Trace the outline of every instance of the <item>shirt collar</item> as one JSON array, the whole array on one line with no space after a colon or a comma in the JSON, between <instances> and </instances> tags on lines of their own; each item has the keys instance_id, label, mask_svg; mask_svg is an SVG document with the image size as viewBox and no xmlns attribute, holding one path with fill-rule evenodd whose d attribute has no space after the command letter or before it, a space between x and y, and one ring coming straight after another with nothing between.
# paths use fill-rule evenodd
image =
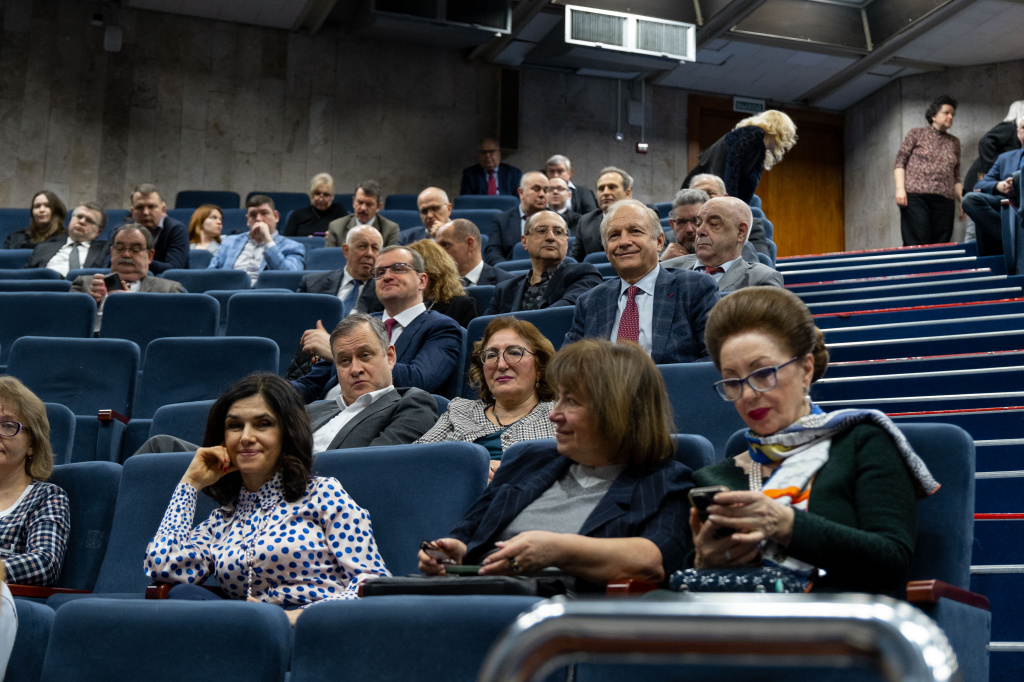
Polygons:
<instances>
[{"instance_id":1,"label":"shirt collar","mask_svg":"<svg viewBox=\"0 0 1024 682\"><path fill-rule=\"evenodd\" d=\"M662 269L660 263L635 284L645 293L653 295L655 289L656 281ZM620 278L620 297L631 285L625 280Z\"/></svg>"},{"instance_id":2,"label":"shirt collar","mask_svg":"<svg viewBox=\"0 0 1024 682\"><path fill-rule=\"evenodd\" d=\"M738 263L743 259L742 255L735 259L726 262L716 267L721 267L725 273L727 272ZM698 269L703 270L704 267L706 267L698 258L695 262L693 269L697 270Z\"/></svg>"},{"instance_id":3,"label":"shirt collar","mask_svg":"<svg viewBox=\"0 0 1024 682\"><path fill-rule=\"evenodd\" d=\"M484 264L485 263L481 260L477 265L468 272L465 276L468 280L474 284L478 283L481 275Z\"/></svg>"},{"instance_id":4,"label":"shirt collar","mask_svg":"<svg viewBox=\"0 0 1024 682\"><path fill-rule=\"evenodd\" d=\"M425 303L421 303L411 307L393 316L402 327L404 329L421 314L427 311ZM381 319L385 321L392 318L385 310Z\"/></svg>"},{"instance_id":5,"label":"shirt collar","mask_svg":"<svg viewBox=\"0 0 1024 682\"><path fill-rule=\"evenodd\" d=\"M371 405L384 395L391 391L395 390L394 384L387 387L361 395L350 405L346 405L343 397L340 393L335 399L337 404L342 411L348 407L359 406L364 408Z\"/></svg>"}]
</instances>

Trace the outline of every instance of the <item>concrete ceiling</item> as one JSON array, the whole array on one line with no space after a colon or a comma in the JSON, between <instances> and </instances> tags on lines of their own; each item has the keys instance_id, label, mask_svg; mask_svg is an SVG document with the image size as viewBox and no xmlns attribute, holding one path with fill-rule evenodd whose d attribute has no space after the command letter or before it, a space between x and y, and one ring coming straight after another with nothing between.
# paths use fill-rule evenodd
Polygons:
<instances>
[{"instance_id":1,"label":"concrete ceiling","mask_svg":"<svg viewBox=\"0 0 1024 682\"><path fill-rule=\"evenodd\" d=\"M124 6L295 30L317 31L324 25L338 25L346 35L413 42L466 50L467 57L510 66L556 69L630 80L640 76L655 84L711 94L744 96L841 111L895 79L924 71L1024 59L1024 0L628 0L568 0L573 4L695 24L698 45L694 63L564 44L564 0L123 0ZM506 26L484 29L477 22L495 25L494 17L510 17Z\"/></svg>"}]
</instances>

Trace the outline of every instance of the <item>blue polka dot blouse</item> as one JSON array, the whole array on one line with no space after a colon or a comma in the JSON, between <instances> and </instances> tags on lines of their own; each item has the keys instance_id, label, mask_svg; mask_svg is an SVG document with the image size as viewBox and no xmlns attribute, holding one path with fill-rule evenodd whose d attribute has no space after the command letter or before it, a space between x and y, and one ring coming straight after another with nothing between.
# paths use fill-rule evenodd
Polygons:
<instances>
[{"instance_id":1,"label":"blue polka dot blouse","mask_svg":"<svg viewBox=\"0 0 1024 682\"><path fill-rule=\"evenodd\" d=\"M356 504L335 478L311 477L303 496L294 502L284 500L280 472L253 494L243 487L233 505L217 508L205 522L192 529L198 491L186 482L178 483L156 535L147 548L145 571L151 579L162 582L201 584L211 574L229 597L243 599L247 598L250 553L252 565L252 597L284 606L306 606L324 599L355 599L360 582L389 574L374 542L369 514Z\"/></svg>"}]
</instances>

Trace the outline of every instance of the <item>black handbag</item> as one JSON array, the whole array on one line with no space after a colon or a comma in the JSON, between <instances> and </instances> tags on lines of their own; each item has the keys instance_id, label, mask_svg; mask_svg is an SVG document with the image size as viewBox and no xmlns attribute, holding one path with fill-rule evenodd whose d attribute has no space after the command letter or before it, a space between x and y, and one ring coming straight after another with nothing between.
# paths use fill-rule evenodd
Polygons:
<instances>
[{"instance_id":1,"label":"black handbag","mask_svg":"<svg viewBox=\"0 0 1024 682\"><path fill-rule=\"evenodd\" d=\"M430 577L419 576L375 578L360 585L360 594L364 597L388 595L499 595L534 596L547 598L559 595L576 596L576 578L563 574L535 576L466 576L450 575Z\"/></svg>"}]
</instances>

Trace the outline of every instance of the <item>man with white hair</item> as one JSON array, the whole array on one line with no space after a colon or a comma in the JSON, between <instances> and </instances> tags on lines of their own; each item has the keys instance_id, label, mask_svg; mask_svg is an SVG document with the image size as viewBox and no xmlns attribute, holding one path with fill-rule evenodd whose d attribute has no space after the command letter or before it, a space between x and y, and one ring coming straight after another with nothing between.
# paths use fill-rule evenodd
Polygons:
<instances>
[{"instance_id":1,"label":"man with white hair","mask_svg":"<svg viewBox=\"0 0 1024 682\"><path fill-rule=\"evenodd\" d=\"M726 293L750 286L766 285L783 287L783 276L774 269L760 263L750 263L743 259L742 252L752 218L749 206L739 199L732 197L721 197L709 200L701 207L697 220L695 239L695 253L664 261L663 267L702 271L714 278L721 293Z\"/></svg>"},{"instance_id":2,"label":"man with white hair","mask_svg":"<svg viewBox=\"0 0 1024 682\"><path fill-rule=\"evenodd\" d=\"M571 196L566 206L567 209L581 215L597 209L598 205L597 198L593 190L587 187L578 187L572 181L574 170L570 161L565 155L555 154L547 160L545 166L545 173L549 179L560 178L567 183Z\"/></svg>"}]
</instances>

